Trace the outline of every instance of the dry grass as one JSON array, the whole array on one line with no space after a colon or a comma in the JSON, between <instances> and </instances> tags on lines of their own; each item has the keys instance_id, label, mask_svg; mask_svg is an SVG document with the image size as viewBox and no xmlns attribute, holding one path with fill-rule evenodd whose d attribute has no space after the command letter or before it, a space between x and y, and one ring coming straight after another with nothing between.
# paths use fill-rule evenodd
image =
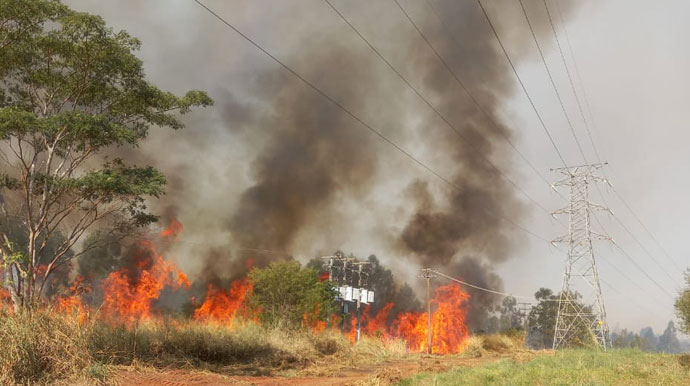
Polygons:
<instances>
[{"instance_id":1,"label":"dry grass","mask_svg":"<svg viewBox=\"0 0 690 386\"><path fill-rule=\"evenodd\" d=\"M203 370L225 374L330 376L345 368L367 366L389 360L409 357L405 343L400 340L364 337L354 346L337 331L313 332L264 327L250 322L237 322L233 328L224 325L204 324L175 319L141 324L135 326L113 325L95 321L79 324L76 317L63 316L47 310L28 315L10 315L0 313L0 340L3 348L0 352L0 384L52 384L56 383L75 384L95 383L106 377L111 366L132 366L136 368L169 368ZM519 336L486 335L469 337L462 357L480 357L491 353L512 354L526 353ZM398 375L385 373L371 379L375 383L391 382Z\"/></svg>"},{"instance_id":2,"label":"dry grass","mask_svg":"<svg viewBox=\"0 0 690 386\"><path fill-rule=\"evenodd\" d=\"M48 312L39 312L32 314L10 316L0 312L0 341L2 345L0 352L0 384L30 384L55 382L62 378L69 378L75 380L91 375L100 374L89 374L92 365L91 356L87 347L87 335L85 330L79 326L74 318L64 317Z\"/></svg>"},{"instance_id":3,"label":"dry grass","mask_svg":"<svg viewBox=\"0 0 690 386\"><path fill-rule=\"evenodd\" d=\"M111 366L124 366L205 370L226 374L268 375L277 373L288 375L298 372L316 375L331 374L339 369L365 363L374 363L403 356L407 352L404 343L396 340L386 341L365 337L358 345L353 345L337 332L316 333L263 327L254 323L237 323L233 329L223 325L203 324L188 321L172 320L141 324L129 327L92 321L80 325L75 317L62 316L49 311L39 311L30 316L0 314L0 340L7 349L0 350L0 384L52 384L58 382L69 384L95 383L106 376Z\"/></svg>"}]
</instances>

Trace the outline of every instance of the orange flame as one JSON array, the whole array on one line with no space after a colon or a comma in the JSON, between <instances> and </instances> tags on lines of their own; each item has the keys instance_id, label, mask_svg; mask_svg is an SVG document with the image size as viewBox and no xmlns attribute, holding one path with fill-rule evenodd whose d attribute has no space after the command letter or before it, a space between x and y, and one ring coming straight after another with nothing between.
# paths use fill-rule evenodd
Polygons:
<instances>
[{"instance_id":1,"label":"orange flame","mask_svg":"<svg viewBox=\"0 0 690 386\"><path fill-rule=\"evenodd\" d=\"M202 305L195 310L194 319L202 321L212 321L226 323L230 326L234 324L236 317L241 315L247 317L248 313L245 302L247 297L253 290L253 285L245 279L240 279L233 282L230 289L226 292L218 289L212 285L208 284L206 298Z\"/></svg>"},{"instance_id":2,"label":"orange flame","mask_svg":"<svg viewBox=\"0 0 690 386\"><path fill-rule=\"evenodd\" d=\"M387 321L391 310L394 305L393 303L388 303L381 309L373 319L369 319L370 306L367 306L364 310L364 319L367 319L368 321L363 329L366 334L371 336L375 336L388 337L387 328Z\"/></svg>"},{"instance_id":3,"label":"orange flame","mask_svg":"<svg viewBox=\"0 0 690 386\"><path fill-rule=\"evenodd\" d=\"M6 308L7 311L11 313L13 312L13 309L10 304L10 298L11 298L10 294L8 290L0 287L0 311L1 311Z\"/></svg>"},{"instance_id":4,"label":"orange flame","mask_svg":"<svg viewBox=\"0 0 690 386\"><path fill-rule=\"evenodd\" d=\"M57 297L56 311L61 313L70 314L74 314L77 316L79 324L83 324L87 321L89 313L82 300L82 293L91 293L91 287L85 284L85 279L83 276L79 275L72 284L69 290L72 295L64 297Z\"/></svg>"},{"instance_id":5,"label":"orange flame","mask_svg":"<svg viewBox=\"0 0 690 386\"><path fill-rule=\"evenodd\" d=\"M169 227L160 232L160 236L164 238L168 238L174 241L183 230L183 226L181 222L174 218L172 218Z\"/></svg>"},{"instance_id":6,"label":"orange flame","mask_svg":"<svg viewBox=\"0 0 690 386\"><path fill-rule=\"evenodd\" d=\"M140 262L136 273L138 277L131 277L126 268L110 273L103 283L104 297L101 309L101 314L108 319L119 319L129 324L141 320L146 320L152 318L152 306L154 301L158 299L162 290L167 287L177 290L182 287L190 287L190 283L185 274L173 263L165 260L162 256L158 254L154 245L151 241L140 241L139 246L142 250L142 256L146 256ZM169 227L161 232L161 237L174 240L182 230L182 224L178 221L173 219Z\"/></svg>"},{"instance_id":7,"label":"orange flame","mask_svg":"<svg viewBox=\"0 0 690 386\"><path fill-rule=\"evenodd\" d=\"M436 305L436 310L432 312L432 353L441 354L450 354L460 352L469 334L465 322L465 305L470 296L463 291L460 286L455 283L437 288L432 302L432 306ZM427 335L427 313L404 313L399 315L394 325L395 329L394 334L407 342L408 348L412 351L422 352L427 350L428 346Z\"/></svg>"}]
</instances>

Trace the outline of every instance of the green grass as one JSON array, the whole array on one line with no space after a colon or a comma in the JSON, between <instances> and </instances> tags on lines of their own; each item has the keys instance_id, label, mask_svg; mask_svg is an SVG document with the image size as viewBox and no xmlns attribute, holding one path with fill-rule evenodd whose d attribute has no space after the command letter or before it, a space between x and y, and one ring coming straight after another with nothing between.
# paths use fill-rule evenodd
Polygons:
<instances>
[{"instance_id":1,"label":"green grass","mask_svg":"<svg viewBox=\"0 0 690 386\"><path fill-rule=\"evenodd\" d=\"M657 385L670 386L690 384L690 373L687 365L682 365L684 357L677 355L647 353L636 350L613 350L607 353L584 350L565 350L554 353L546 352L537 355L528 361L520 363L512 359L507 359L492 363L466 368L459 368L445 373L421 373L412 378L403 380L399 385L406 386L485 385L508 385L512 386L531 385L603 385Z\"/></svg>"}]
</instances>

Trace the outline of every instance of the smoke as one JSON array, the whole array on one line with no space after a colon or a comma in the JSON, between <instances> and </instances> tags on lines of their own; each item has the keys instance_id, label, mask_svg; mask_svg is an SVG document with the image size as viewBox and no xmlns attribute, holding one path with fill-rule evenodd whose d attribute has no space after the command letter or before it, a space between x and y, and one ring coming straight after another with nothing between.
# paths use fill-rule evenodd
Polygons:
<instances>
[{"instance_id":1,"label":"smoke","mask_svg":"<svg viewBox=\"0 0 690 386\"><path fill-rule=\"evenodd\" d=\"M519 220L529 209L516 196L515 190L487 160L511 176L512 155L504 138L517 142L516 133L501 123L500 111L516 91L512 73L477 3L434 0L427 2L399 1L491 118L479 111L393 2L332 2L454 126L452 130L391 72L327 5L320 2L280 3L254 1L241 5L208 0L209 5L347 108L450 180L457 189L449 187L401 155L342 111L260 53L200 8L182 4L161 16L155 4L136 15L106 6L75 0L76 8L98 13L143 39L145 50L166 53L161 59L145 53L144 58L159 86L176 90L195 88L208 89L217 103L214 108L189 115L183 132L154 134L142 148L141 160L160 166L169 178L168 195L155 206L175 212L185 225L184 244L172 253L184 270L203 276L234 276L248 257L260 266L287 254L307 257L337 249L352 249L381 256L383 262L406 274L428 265L478 285L500 290L503 284L492 268L516 254L516 229L500 217ZM485 5L516 62L536 53L518 4L494 3ZM551 39L541 1L525 1L539 35ZM498 299L473 291L470 305L478 317L469 324L479 324L488 307ZM160 18L155 29L143 29L152 14ZM158 44L166 30L177 37Z\"/></svg>"}]
</instances>

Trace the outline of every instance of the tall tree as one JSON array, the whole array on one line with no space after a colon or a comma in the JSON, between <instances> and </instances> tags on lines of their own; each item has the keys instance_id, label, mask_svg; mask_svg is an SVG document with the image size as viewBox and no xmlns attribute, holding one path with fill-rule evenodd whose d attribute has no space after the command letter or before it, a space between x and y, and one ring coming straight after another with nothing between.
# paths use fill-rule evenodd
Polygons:
<instances>
[{"instance_id":1,"label":"tall tree","mask_svg":"<svg viewBox=\"0 0 690 386\"><path fill-rule=\"evenodd\" d=\"M535 294L535 298L539 303L532 308L528 317L528 329L527 344L534 348L551 348L553 344L556 321L559 307L560 294L555 294L549 289L545 288L541 288ZM569 346L590 346L595 343L592 334L583 326L580 324L574 326L569 333ZM578 301L582 296L576 292L572 292L569 297L575 300L573 307L587 311L588 307Z\"/></svg>"},{"instance_id":2,"label":"tall tree","mask_svg":"<svg viewBox=\"0 0 690 386\"><path fill-rule=\"evenodd\" d=\"M658 343L658 338L653 331L652 327L646 327L641 329L639 335L641 339L641 349L644 351L655 351Z\"/></svg>"},{"instance_id":3,"label":"tall tree","mask_svg":"<svg viewBox=\"0 0 690 386\"><path fill-rule=\"evenodd\" d=\"M516 307L518 301L512 296L506 296L499 307L497 307L500 313L499 324L499 331L506 332L506 331L517 330L522 328L522 321Z\"/></svg>"},{"instance_id":4,"label":"tall tree","mask_svg":"<svg viewBox=\"0 0 690 386\"><path fill-rule=\"evenodd\" d=\"M5 286L9 290L16 309L29 308L39 299L49 276L76 256L69 253L86 231L94 227L102 227L122 233L150 224L157 218L148 211L144 200L164 194L165 177L152 166L140 167L129 165L119 158L109 159L103 155L105 150L126 146L134 148L145 138L151 126L179 129L184 125L173 113L186 113L191 107L212 105L210 98L202 91L189 91L183 98L162 90L146 81L142 63L134 54L140 47L140 41L123 31L115 32L98 16L73 11L56 0L3 0L0 4L0 174L0 208L2 215L19 219L27 236L26 245L21 245L4 231L0 236L0 247ZM44 253L58 232L62 241L48 254Z\"/></svg>"},{"instance_id":5,"label":"tall tree","mask_svg":"<svg viewBox=\"0 0 690 386\"><path fill-rule=\"evenodd\" d=\"M527 342L529 346L538 349L551 348L553 344L554 331L558 309L558 295L553 294L552 290L545 288L540 288L535 294L535 298L539 303L531 309L528 318L528 331Z\"/></svg>"},{"instance_id":6,"label":"tall tree","mask_svg":"<svg viewBox=\"0 0 690 386\"><path fill-rule=\"evenodd\" d=\"M657 347L657 351L667 353L679 353L681 349L679 340L677 336L677 330L673 322L674 321L669 321L667 327L662 335L658 339Z\"/></svg>"}]
</instances>

